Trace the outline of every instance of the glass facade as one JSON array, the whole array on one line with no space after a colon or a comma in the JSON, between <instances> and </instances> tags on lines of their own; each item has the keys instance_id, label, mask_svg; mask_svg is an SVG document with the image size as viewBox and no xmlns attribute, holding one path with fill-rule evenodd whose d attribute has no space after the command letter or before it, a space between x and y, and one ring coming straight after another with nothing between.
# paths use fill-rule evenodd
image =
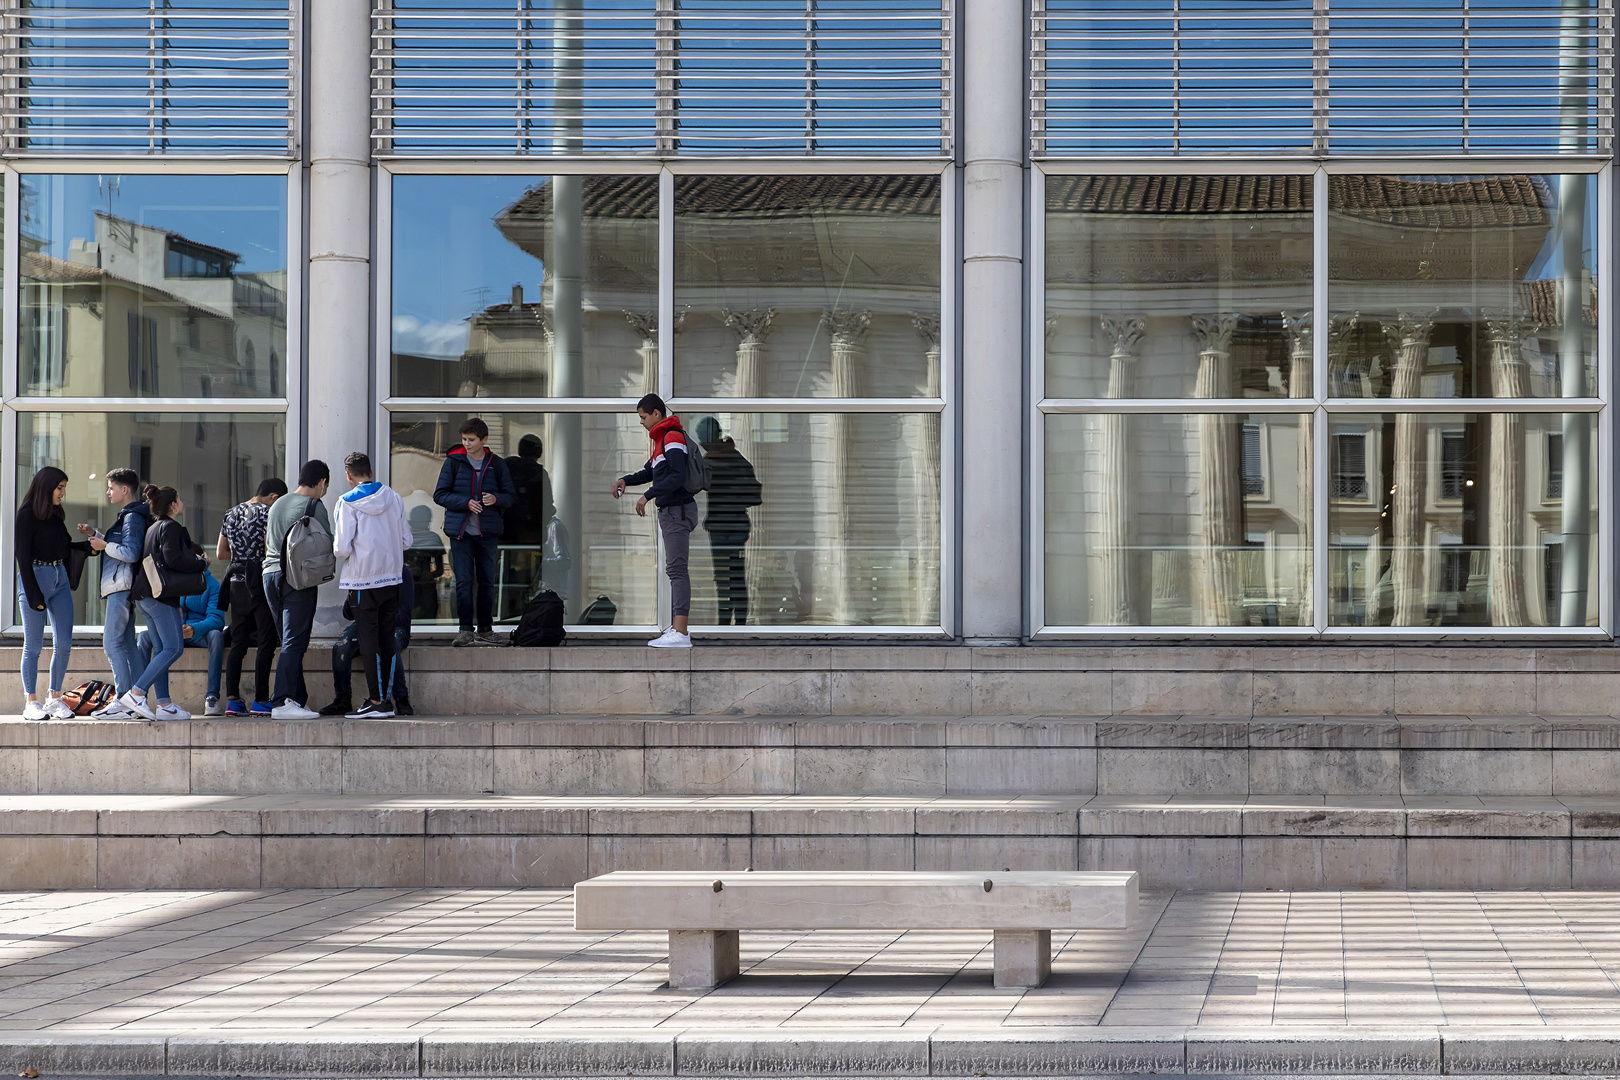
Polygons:
<instances>
[{"instance_id":1,"label":"glass facade","mask_svg":"<svg viewBox=\"0 0 1620 1080\"><path fill-rule=\"evenodd\" d=\"M30 0L17 8L5 65L0 430L0 493L13 499L41 465L68 470L70 518L106 524L101 478L120 464L181 489L194 535L210 543L225 507L338 438L367 449L410 507L421 632L454 631L456 577L435 485L464 418L482 416L522 490L498 556L497 621L510 625L540 589L561 595L573 634L632 634L668 625L672 607L656 527L607 490L649 457L635 401L659 393L716 463L692 541L693 625L711 635L971 638L972 564L1018 563L1001 592L1023 638L1543 636L1613 633L1613 5L1599 0L1429 0L1399 10L1373 0L1031 0L1022 57L1026 94L998 107L1027 150L1028 189L1011 192L958 139L957 114L990 101L951 0L470 0L402 0L369 13L370 98L345 103L345 148L303 146L320 61L303 46L335 8L277 0L171 0L155 22L145 1ZM1016 265L1023 283L983 289L984 268Z\"/></svg>"}]
</instances>

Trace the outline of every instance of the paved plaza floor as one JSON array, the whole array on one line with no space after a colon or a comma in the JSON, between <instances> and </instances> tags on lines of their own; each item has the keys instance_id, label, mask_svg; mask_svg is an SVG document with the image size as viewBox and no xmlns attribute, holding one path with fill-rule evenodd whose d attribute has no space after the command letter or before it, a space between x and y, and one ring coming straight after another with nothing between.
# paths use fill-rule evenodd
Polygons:
<instances>
[{"instance_id":1,"label":"paved plaza floor","mask_svg":"<svg viewBox=\"0 0 1620 1080\"><path fill-rule=\"evenodd\" d=\"M1620 894L1589 892L1277 892L1144 894L1138 929L1129 933L1054 934L1054 974L1039 991L994 989L988 933L947 931L744 933L742 978L710 992L670 990L665 983L663 933L576 933L567 890L156 891L0 893L0 1027L6 1035L303 1032L340 1035L382 1031L420 1035L528 1028L557 1033L631 1029L828 1031L842 1029L1044 1028L1502 1026L1620 1030Z\"/></svg>"}]
</instances>

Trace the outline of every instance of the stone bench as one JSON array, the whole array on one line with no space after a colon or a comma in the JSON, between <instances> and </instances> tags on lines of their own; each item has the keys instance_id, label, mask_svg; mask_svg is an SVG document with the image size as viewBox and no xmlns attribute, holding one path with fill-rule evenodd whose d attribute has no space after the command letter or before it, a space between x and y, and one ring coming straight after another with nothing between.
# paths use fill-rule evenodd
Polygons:
<instances>
[{"instance_id":1,"label":"stone bench","mask_svg":"<svg viewBox=\"0 0 1620 1080\"><path fill-rule=\"evenodd\" d=\"M743 930L849 930L992 929L995 987L1041 987L1051 972L1051 930L1128 929L1134 918L1139 894L1136 872L697 872L619 871L580 882L574 888L575 928L580 931L669 930L669 986L679 989L710 989L740 974L739 932Z\"/></svg>"}]
</instances>

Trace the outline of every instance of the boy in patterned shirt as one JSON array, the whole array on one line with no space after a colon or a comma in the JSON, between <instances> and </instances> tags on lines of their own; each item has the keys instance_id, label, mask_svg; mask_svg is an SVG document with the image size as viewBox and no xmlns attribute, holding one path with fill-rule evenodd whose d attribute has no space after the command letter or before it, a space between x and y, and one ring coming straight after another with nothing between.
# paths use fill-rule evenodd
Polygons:
<instances>
[{"instance_id":1,"label":"boy in patterned shirt","mask_svg":"<svg viewBox=\"0 0 1620 1080\"><path fill-rule=\"evenodd\" d=\"M217 558L229 564L224 587L230 589L231 645L226 664L226 715L268 716L271 712L271 665L281 635L264 593L262 573L269 508L289 490L283 480L271 477L260 484L254 497L228 510L221 524ZM240 696L242 668L250 642L257 645L255 661L255 696L250 709Z\"/></svg>"}]
</instances>

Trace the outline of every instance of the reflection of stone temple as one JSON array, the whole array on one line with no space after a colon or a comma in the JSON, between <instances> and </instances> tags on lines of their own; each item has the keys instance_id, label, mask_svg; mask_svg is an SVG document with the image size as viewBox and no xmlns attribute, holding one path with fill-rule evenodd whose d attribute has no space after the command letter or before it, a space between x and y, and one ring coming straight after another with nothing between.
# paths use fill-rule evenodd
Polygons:
<instances>
[{"instance_id":1,"label":"reflection of stone temple","mask_svg":"<svg viewBox=\"0 0 1620 1080\"><path fill-rule=\"evenodd\" d=\"M1311 578L1313 464L1318 451L1329 457L1329 605L1334 623L1356 625L1557 625L1565 533L1578 531L1588 512L1564 505L1567 454L1585 462L1585 441L1559 413L1491 414L1489 403L1460 401L1458 414L1394 414L1388 398L1520 398L1592 395L1591 281L1565 287L1554 226L1558 194L1536 177L1513 176L1462 180L1330 176L1329 398L1368 398L1365 414L1333 410L1325 448L1314 447L1311 177L1056 177L1048 193L1047 395L1055 399L1163 399L1184 404L1147 412L1047 416L1049 623L1077 625L1309 626L1316 617ZM1197 411L1200 398L1265 401L1273 410ZM1273 411L1301 397L1304 412Z\"/></svg>"},{"instance_id":2,"label":"reflection of stone temple","mask_svg":"<svg viewBox=\"0 0 1620 1080\"><path fill-rule=\"evenodd\" d=\"M675 397L838 399L940 397L939 180L933 176L779 177L677 177ZM752 508L747 560L753 623L937 625L939 614L940 427L937 413L852 412L831 403L778 411L682 412L688 431L710 414L753 466L764 490L764 505ZM546 265L541 292L485 308L470 323L468 355L478 364L476 395L638 397L659 387L656 297L656 183L648 177L555 178L529 192L495 220L502 234ZM641 466L648 442L632 417L614 425L551 414L546 439L559 511L574 536L590 536L603 550L628 550L649 526L599 497L610 478ZM694 539L695 619L704 622L715 603L701 529ZM609 575L594 571L587 552L576 595L595 596Z\"/></svg>"}]
</instances>

